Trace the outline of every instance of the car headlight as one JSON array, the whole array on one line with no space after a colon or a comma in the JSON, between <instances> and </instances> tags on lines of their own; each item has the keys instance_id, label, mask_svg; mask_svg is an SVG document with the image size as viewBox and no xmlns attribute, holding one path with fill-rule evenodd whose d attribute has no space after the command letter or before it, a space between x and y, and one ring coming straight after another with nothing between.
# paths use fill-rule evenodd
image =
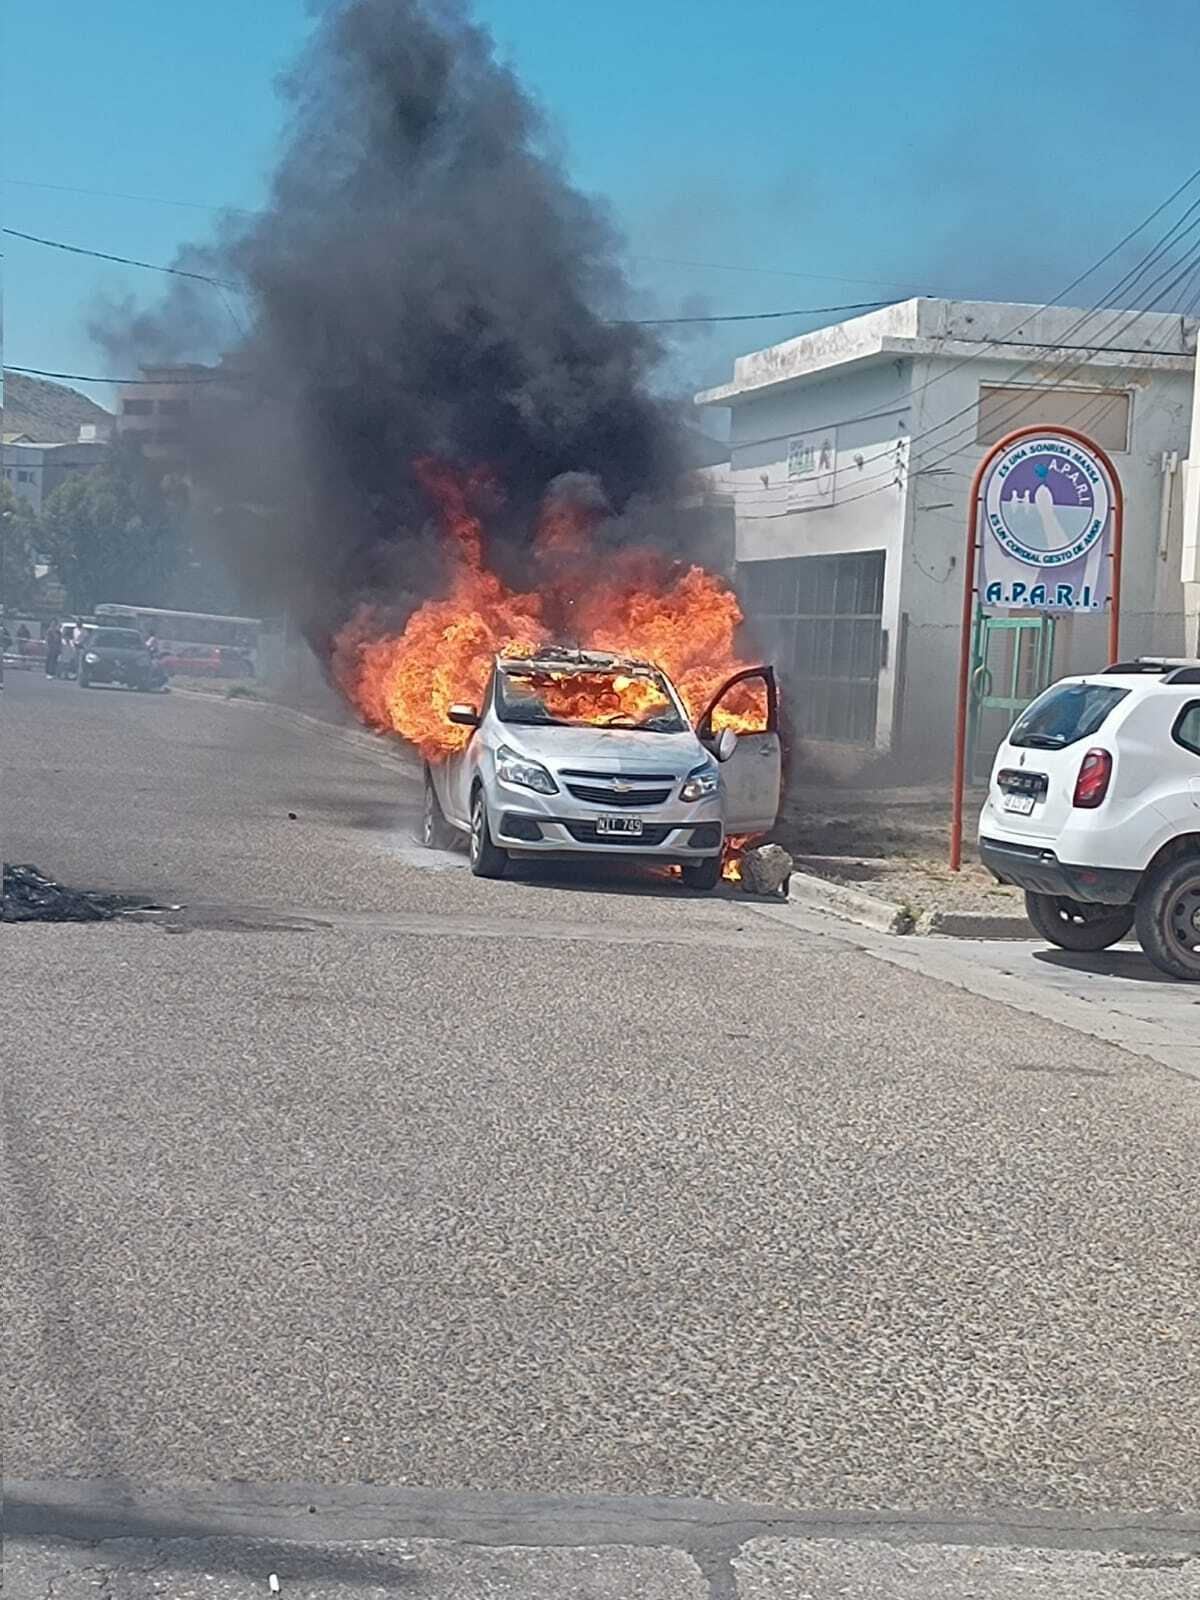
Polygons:
<instances>
[{"instance_id":1,"label":"car headlight","mask_svg":"<svg viewBox=\"0 0 1200 1600\"><path fill-rule=\"evenodd\" d=\"M706 763L690 771L684 782L681 791L681 798L686 801L695 801L711 796L718 791L720 777L718 768L710 763Z\"/></svg>"},{"instance_id":2,"label":"car headlight","mask_svg":"<svg viewBox=\"0 0 1200 1600\"><path fill-rule=\"evenodd\" d=\"M550 773L543 765L520 755L507 746L501 746L496 753L496 771L500 780L506 783L527 788L541 794L550 795L558 792L556 783Z\"/></svg>"},{"instance_id":3,"label":"car headlight","mask_svg":"<svg viewBox=\"0 0 1200 1600\"><path fill-rule=\"evenodd\" d=\"M98 662L99 658L97 653L93 652L87 652L84 657L85 663L90 664L94 664Z\"/></svg>"}]
</instances>

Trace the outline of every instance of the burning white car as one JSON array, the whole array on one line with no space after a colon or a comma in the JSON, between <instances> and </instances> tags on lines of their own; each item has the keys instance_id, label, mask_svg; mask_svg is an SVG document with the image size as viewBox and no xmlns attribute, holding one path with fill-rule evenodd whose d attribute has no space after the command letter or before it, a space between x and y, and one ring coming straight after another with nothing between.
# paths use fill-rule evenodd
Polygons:
<instances>
[{"instance_id":1,"label":"burning white car","mask_svg":"<svg viewBox=\"0 0 1200 1600\"><path fill-rule=\"evenodd\" d=\"M425 767L423 840L432 847L449 847L466 834L473 873L498 878L513 857L611 857L678 864L689 886L709 890L719 882L726 836L764 832L774 824L780 804L782 759L775 678L769 665L744 669L725 682L694 726L667 675L651 663L606 653L554 647L528 657L496 657L482 706L454 705L449 720L472 730L465 748Z\"/></svg>"}]
</instances>

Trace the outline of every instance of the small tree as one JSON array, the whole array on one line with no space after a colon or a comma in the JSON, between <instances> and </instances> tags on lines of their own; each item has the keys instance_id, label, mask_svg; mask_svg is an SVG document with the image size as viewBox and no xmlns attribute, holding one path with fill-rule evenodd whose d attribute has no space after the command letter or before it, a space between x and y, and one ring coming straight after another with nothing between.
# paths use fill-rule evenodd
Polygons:
<instances>
[{"instance_id":1,"label":"small tree","mask_svg":"<svg viewBox=\"0 0 1200 1600\"><path fill-rule=\"evenodd\" d=\"M71 608L84 613L103 600L128 600L146 604L166 604L180 557L183 489L163 482L134 443L117 441L106 460L92 472L67 479L46 501L42 519L44 543L70 599Z\"/></svg>"},{"instance_id":2,"label":"small tree","mask_svg":"<svg viewBox=\"0 0 1200 1600\"><path fill-rule=\"evenodd\" d=\"M33 597L35 556L39 548L40 536L38 518L28 500L14 492L10 484L0 480L0 608L10 615L29 606Z\"/></svg>"}]
</instances>

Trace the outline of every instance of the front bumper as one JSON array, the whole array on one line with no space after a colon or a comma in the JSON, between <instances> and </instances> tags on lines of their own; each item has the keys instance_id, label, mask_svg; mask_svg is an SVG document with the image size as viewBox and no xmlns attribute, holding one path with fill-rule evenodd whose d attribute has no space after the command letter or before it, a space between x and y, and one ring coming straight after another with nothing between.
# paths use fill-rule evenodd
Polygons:
<instances>
[{"instance_id":1,"label":"front bumper","mask_svg":"<svg viewBox=\"0 0 1200 1600\"><path fill-rule=\"evenodd\" d=\"M1131 903L1136 897L1142 874L1134 870L1074 865L1061 862L1054 852L1039 846L1021 845L980 835L979 850L981 861L1000 882L1013 885L1029 892L1052 895L1090 904L1122 905Z\"/></svg>"},{"instance_id":2,"label":"front bumper","mask_svg":"<svg viewBox=\"0 0 1200 1600\"><path fill-rule=\"evenodd\" d=\"M723 851L724 834L719 797L713 796L692 804L676 800L656 806L634 808L585 804L562 792L547 796L499 782L487 787L488 814L494 843L515 853L577 855L684 862L714 857ZM600 816L637 817L642 823L642 834L598 834L596 825Z\"/></svg>"}]
</instances>

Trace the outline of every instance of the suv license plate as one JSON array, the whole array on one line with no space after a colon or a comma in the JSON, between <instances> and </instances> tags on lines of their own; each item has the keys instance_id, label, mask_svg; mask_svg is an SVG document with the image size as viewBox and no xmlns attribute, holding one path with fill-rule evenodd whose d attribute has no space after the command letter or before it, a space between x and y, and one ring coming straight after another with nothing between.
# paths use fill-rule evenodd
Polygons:
<instances>
[{"instance_id":1,"label":"suv license plate","mask_svg":"<svg viewBox=\"0 0 1200 1600\"><path fill-rule=\"evenodd\" d=\"M641 835L643 831L643 818L635 816L602 816L596 819L596 831L598 835Z\"/></svg>"},{"instance_id":2,"label":"suv license plate","mask_svg":"<svg viewBox=\"0 0 1200 1600\"><path fill-rule=\"evenodd\" d=\"M1004 796L1004 810L1021 815L1031 815L1034 808L1035 802L1035 796L1031 794L1009 793Z\"/></svg>"}]
</instances>

